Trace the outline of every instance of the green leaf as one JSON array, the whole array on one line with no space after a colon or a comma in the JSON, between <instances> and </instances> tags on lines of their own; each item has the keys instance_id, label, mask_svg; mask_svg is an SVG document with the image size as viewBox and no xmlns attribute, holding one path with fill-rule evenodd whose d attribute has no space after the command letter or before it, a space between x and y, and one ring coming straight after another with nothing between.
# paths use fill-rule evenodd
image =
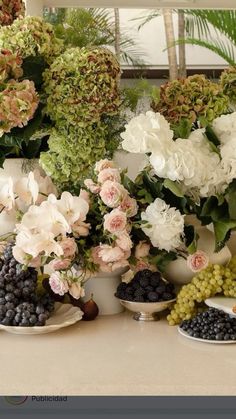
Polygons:
<instances>
[{"instance_id":1,"label":"green leaf","mask_svg":"<svg viewBox=\"0 0 236 419\"><path fill-rule=\"evenodd\" d=\"M160 253L152 258L151 258L150 262L155 265L157 266L157 268L159 271L164 273L169 263L177 258L176 254L173 252L168 252L170 253L164 252L162 252Z\"/></svg>"},{"instance_id":2,"label":"green leaf","mask_svg":"<svg viewBox=\"0 0 236 419\"><path fill-rule=\"evenodd\" d=\"M229 193L226 198L228 203L228 207L230 219L232 220L236 220L236 191Z\"/></svg>"},{"instance_id":3,"label":"green leaf","mask_svg":"<svg viewBox=\"0 0 236 419\"><path fill-rule=\"evenodd\" d=\"M124 175L123 176L122 181L123 185L128 191L131 195L134 194L135 194L136 188L135 184L128 176Z\"/></svg>"},{"instance_id":4,"label":"green leaf","mask_svg":"<svg viewBox=\"0 0 236 419\"><path fill-rule=\"evenodd\" d=\"M163 185L161 181L157 180L151 180L146 172L144 172L143 175L143 182L148 192L152 195L153 199L160 198L162 198L163 197L162 190Z\"/></svg>"},{"instance_id":5,"label":"green leaf","mask_svg":"<svg viewBox=\"0 0 236 419\"><path fill-rule=\"evenodd\" d=\"M195 231L193 226L191 225L186 225L184 229L185 237L185 243L189 254L192 254L196 252L197 248L197 243L199 236Z\"/></svg>"},{"instance_id":6,"label":"green leaf","mask_svg":"<svg viewBox=\"0 0 236 419\"><path fill-rule=\"evenodd\" d=\"M22 151L24 155L27 159L31 159L37 157L39 154L40 149L42 141L42 140L39 139L39 140L30 141L28 144L24 143L22 143Z\"/></svg>"},{"instance_id":7,"label":"green leaf","mask_svg":"<svg viewBox=\"0 0 236 419\"><path fill-rule=\"evenodd\" d=\"M184 196L184 195L179 185L175 182L171 180L167 179L165 179L163 183L163 184L165 188L170 190L172 193L178 197L183 198Z\"/></svg>"},{"instance_id":8,"label":"green leaf","mask_svg":"<svg viewBox=\"0 0 236 419\"><path fill-rule=\"evenodd\" d=\"M47 67L47 65L43 57L41 56L29 56L29 57L24 58L22 67L23 69L23 79L27 79L32 81L36 84L35 85L37 88L41 86L43 82L43 73Z\"/></svg>"},{"instance_id":9,"label":"green leaf","mask_svg":"<svg viewBox=\"0 0 236 419\"><path fill-rule=\"evenodd\" d=\"M220 141L214 131L211 126L207 125L205 129L205 135L209 141L215 145L217 148L220 144Z\"/></svg>"},{"instance_id":10,"label":"green leaf","mask_svg":"<svg viewBox=\"0 0 236 419\"><path fill-rule=\"evenodd\" d=\"M179 123L178 125L173 125L172 128L174 130L176 139L177 138L181 138L185 139L189 138L189 136L191 132L192 127L192 123L187 119L186 118L182 118Z\"/></svg>"},{"instance_id":11,"label":"green leaf","mask_svg":"<svg viewBox=\"0 0 236 419\"><path fill-rule=\"evenodd\" d=\"M226 238L227 240L227 235L230 231L232 229L236 228L236 221L223 220L221 221L215 221L213 222L215 235L216 243L216 251L219 251L225 244Z\"/></svg>"},{"instance_id":12,"label":"green leaf","mask_svg":"<svg viewBox=\"0 0 236 419\"><path fill-rule=\"evenodd\" d=\"M207 198L205 202L202 207L200 214L200 216L207 217L211 217L211 212L214 210L218 203L217 198L213 196L212 196L208 198Z\"/></svg>"}]
</instances>

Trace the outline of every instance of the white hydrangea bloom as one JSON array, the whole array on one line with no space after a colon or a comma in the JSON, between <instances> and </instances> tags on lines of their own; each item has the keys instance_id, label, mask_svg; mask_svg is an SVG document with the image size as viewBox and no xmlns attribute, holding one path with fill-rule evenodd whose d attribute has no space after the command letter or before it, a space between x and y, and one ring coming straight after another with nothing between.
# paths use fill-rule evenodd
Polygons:
<instances>
[{"instance_id":1,"label":"white hydrangea bloom","mask_svg":"<svg viewBox=\"0 0 236 419\"><path fill-rule=\"evenodd\" d=\"M148 153L158 149L163 146L164 143L169 142L173 139L173 131L171 131L169 124L163 116L159 113L149 111L144 114L140 114L139 116L135 116L125 127L126 129L121 135L123 140L122 145L123 149L129 152L138 153Z\"/></svg>"},{"instance_id":2,"label":"white hydrangea bloom","mask_svg":"<svg viewBox=\"0 0 236 419\"><path fill-rule=\"evenodd\" d=\"M223 115L215 119L212 124L213 129L223 145L224 145L233 134L235 138L236 136L236 112L232 112L234 113Z\"/></svg>"},{"instance_id":3,"label":"white hydrangea bloom","mask_svg":"<svg viewBox=\"0 0 236 419\"><path fill-rule=\"evenodd\" d=\"M182 238L184 233L184 216L175 208L169 206L161 199L157 198L154 202L147 207L145 212L142 212L141 216L142 220L148 222L141 227L144 232L150 239L154 247L168 251L174 250L181 246L182 242Z\"/></svg>"}]
</instances>

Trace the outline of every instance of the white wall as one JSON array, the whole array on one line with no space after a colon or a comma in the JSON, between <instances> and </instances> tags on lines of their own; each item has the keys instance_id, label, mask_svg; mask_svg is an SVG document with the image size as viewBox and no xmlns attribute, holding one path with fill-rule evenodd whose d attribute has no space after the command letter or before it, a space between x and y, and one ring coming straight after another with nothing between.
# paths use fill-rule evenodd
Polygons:
<instances>
[{"instance_id":1,"label":"white wall","mask_svg":"<svg viewBox=\"0 0 236 419\"><path fill-rule=\"evenodd\" d=\"M132 28L131 33L135 35L141 50L145 52L147 56L144 58L151 68L164 68L168 66L167 56L167 52L163 52L166 46L163 20L162 16L156 18L147 24L138 32L137 29L139 22L135 21L131 21L132 19L143 15L148 12L148 10L134 9L120 9L121 24L126 28ZM186 54L187 64L189 68L201 67L202 68L221 68L227 65L223 59L209 50L195 46L187 45L186 48ZM177 34L177 14L174 16L176 36Z\"/></svg>"}]
</instances>

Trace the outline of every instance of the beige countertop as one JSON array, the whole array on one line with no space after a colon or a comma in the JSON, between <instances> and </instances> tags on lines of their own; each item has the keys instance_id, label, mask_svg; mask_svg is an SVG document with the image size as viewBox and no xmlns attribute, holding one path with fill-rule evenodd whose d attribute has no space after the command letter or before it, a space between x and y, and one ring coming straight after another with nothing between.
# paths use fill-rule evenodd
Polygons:
<instances>
[{"instance_id":1,"label":"beige countertop","mask_svg":"<svg viewBox=\"0 0 236 419\"><path fill-rule=\"evenodd\" d=\"M80 322L66 329L47 335L24 336L8 334L4 332L0 332L0 395L7 395L187 395L236 395L236 345L215 345L191 341L179 335L176 327L170 327L164 319L158 322L137 322L133 320L130 313L123 313L119 315L100 317L91 322Z\"/></svg>"}]
</instances>

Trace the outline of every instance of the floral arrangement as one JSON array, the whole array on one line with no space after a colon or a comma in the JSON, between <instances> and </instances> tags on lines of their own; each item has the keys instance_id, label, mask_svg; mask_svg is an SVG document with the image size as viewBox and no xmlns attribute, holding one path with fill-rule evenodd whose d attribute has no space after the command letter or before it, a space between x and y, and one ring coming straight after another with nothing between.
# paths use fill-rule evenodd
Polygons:
<instances>
[{"instance_id":1,"label":"floral arrangement","mask_svg":"<svg viewBox=\"0 0 236 419\"><path fill-rule=\"evenodd\" d=\"M63 46L62 41L56 38L52 25L43 21L43 19L39 17L32 17L28 16L22 19L16 19L12 25L0 28L0 47L2 48L11 50L13 53L17 53L23 59L33 56L42 56L46 62L51 63L55 57L61 53Z\"/></svg>"},{"instance_id":2,"label":"floral arrangement","mask_svg":"<svg viewBox=\"0 0 236 419\"><path fill-rule=\"evenodd\" d=\"M67 50L55 60L51 66L44 74L45 86L45 90L48 96L47 105L47 112L57 125L61 122L65 124L80 125L100 121L102 114L111 115L117 114L121 102L118 89L120 76L120 67L114 55L108 49L102 48L72 48Z\"/></svg>"},{"instance_id":3,"label":"floral arrangement","mask_svg":"<svg viewBox=\"0 0 236 419\"><path fill-rule=\"evenodd\" d=\"M221 73L220 79L220 83L223 89L224 94L225 94L229 97L230 101L230 105L234 107L236 102L236 67L232 66L230 66Z\"/></svg>"},{"instance_id":4,"label":"floral arrangement","mask_svg":"<svg viewBox=\"0 0 236 419\"><path fill-rule=\"evenodd\" d=\"M159 198L153 200L143 195L143 187L140 182L136 184L130 181L126 174L118 169L113 161L104 159L97 162L94 168L93 177L85 180L85 189L81 189L77 196L65 191L59 196L50 178L41 176L38 172L31 173L15 182L10 178L0 190L0 210L14 214L16 222L15 237L15 244L13 248L13 255L20 264L37 269L44 275L49 275L49 282L54 293L61 295L69 292L73 297L77 299L84 295L84 283L96 272L111 272L121 269L127 271L123 280L128 281L132 278L136 271L147 268L153 270L162 269L165 263L174 259L179 252L187 257L188 251L186 245L189 235L184 221L184 217L179 210L169 205L163 200Z\"/></svg>"},{"instance_id":5,"label":"floral arrangement","mask_svg":"<svg viewBox=\"0 0 236 419\"><path fill-rule=\"evenodd\" d=\"M149 158L150 167L145 170L141 176L142 180L146 178L146 192L154 190L154 196L164 199L167 204L174 204L184 214L195 214L205 226L212 222L214 226L217 248L221 248L229 238L231 229L236 227L236 215L234 210L235 190L235 137L236 113L222 116L214 120L211 127L196 130L192 132L187 140L180 138L174 140L174 135L166 119L161 114L150 111L134 118L126 125L125 132L120 135L123 139L122 145L125 150L138 153L146 153Z\"/></svg>"},{"instance_id":6,"label":"floral arrangement","mask_svg":"<svg viewBox=\"0 0 236 419\"><path fill-rule=\"evenodd\" d=\"M229 111L229 98L223 91L222 86L209 80L203 75L194 75L186 78L174 80L163 84L158 91L154 91L155 95L151 106L154 111L162 114L170 124L175 133L175 137L187 138L194 124L196 129L199 126L204 127L212 122L217 117Z\"/></svg>"},{"instance_id":7,"label":"floral arrangement","mask_svg":"<svg viewBox=\"0 0 236 419\"><path fill-rule=\"evenodd\" d=\"M0 24L1 26L10 25L12 24L14 20L21 16L24 16L25 10L25 5L23 0L1 0L0 3Z\"/></svg>"},{"instance_id":8,"label":"floral arrangement","mask_svg":"<svg viewBox=\"0 0 236 419\"><path fill-rule=\"evenodd\" d=\"M120 125L121 119L119 113L121 102L119 90L120 68L115 56L106 48L73 48L68 50L54 61L48 70L44 73L45 89L48 97L46 111L55 124L55 128L51 133L48 143L49 151L41 154L41 164L44 169L52 178L60 190L66 189L78 193L81 183L88 175L95 162L105 157L111 157L119 142Z\"/></svg>"}]
</instances>

